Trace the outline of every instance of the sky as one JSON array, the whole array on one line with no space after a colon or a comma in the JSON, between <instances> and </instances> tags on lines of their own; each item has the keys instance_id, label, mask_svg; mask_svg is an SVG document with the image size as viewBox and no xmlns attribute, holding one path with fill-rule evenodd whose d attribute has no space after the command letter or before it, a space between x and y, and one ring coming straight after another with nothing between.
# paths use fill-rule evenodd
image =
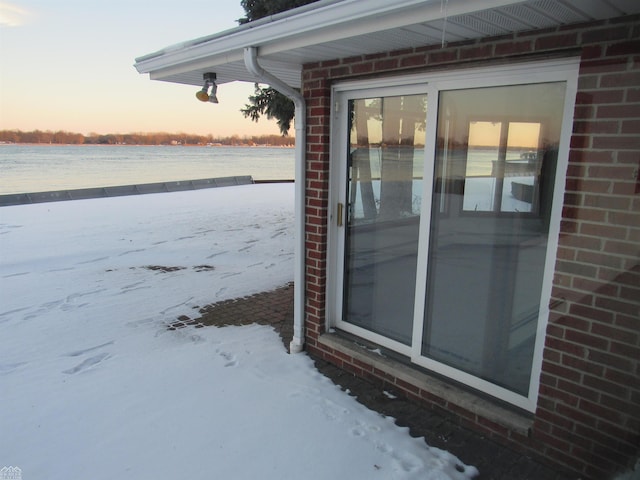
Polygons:
<instances>
[{"instance_id":1,"label":"sky","mask_svg":"<svg viewBox=\"0 0 640 480\"><path fill-rule=\"evenodd\" d=\"M0 130L62 130L81 133L180 132L219 136L279 134L276 122L263 119L256 123L244 118L239 111L247 102L247 98L253 91L253 84L237 82L221 86L218 91L219 104L201 103L195 97L196 87L151 80L134 69L135 58L160 50L167 46L219 32L238 26L237 19L245 15L239 0L111 0L107 1L65 0L0 0Z\"/></svg>"}]
</instances>

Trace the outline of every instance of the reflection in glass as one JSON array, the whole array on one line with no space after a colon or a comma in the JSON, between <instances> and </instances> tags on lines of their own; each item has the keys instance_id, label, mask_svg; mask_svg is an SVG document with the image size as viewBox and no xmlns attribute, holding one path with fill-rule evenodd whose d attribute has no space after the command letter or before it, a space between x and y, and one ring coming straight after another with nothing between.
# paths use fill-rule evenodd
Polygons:
<instances>
[{"instance_id":1,"label":"reflection in glass","mask_svg":"<svg viewBox=\"0 0 640 480\"><path fill-rule=\"evenodd\" d=\"M463 209L469 211L533 212L537 206L536 196L537 188L537 180L540 173L538 154L540 138L540 122L530 122L470 121L469 125L468 148L466 163L465 194L463 202Z\"/></svg>"},{"instance_id":2,"label":"reflection in glass","mask_svg":"<svg viewBox=\"0 0 640 480\"><path fill-rule=\"evenodd\" d=\"M348 214L346 228L343 320L408 345L411 341L419 226L424 147L424 127L426 115L426 95L393 96L353 100L349 102L350 127L348 184L347 188Z\"/></svg>"},{"instance_id":3,"label":"reflection in glass","mask_svg":"<svg viewBox=\"0 0 640 480\"><path fill-rule=\"evenodd\" d=\"M565 83L538 84L448 91L440 92L431 227L429 244L427 290L422 347L422 355L494 383L524 396L528 395L547 246L547 235L557 148L561 127Z\"/></svg>"}]
</instances>

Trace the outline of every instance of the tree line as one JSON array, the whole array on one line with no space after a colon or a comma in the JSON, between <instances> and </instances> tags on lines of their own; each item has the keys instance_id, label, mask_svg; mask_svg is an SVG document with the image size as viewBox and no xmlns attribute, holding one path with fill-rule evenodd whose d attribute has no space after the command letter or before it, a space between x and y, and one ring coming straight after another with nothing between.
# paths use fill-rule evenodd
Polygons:
<instances>
[{"instance_id":1,"label":"tree line","mask_svg":"<svg viewBox=\"0 0 640 480\"><path fill-rule=\"evenodd\" d=\"M164 132L148 133L107 134L91 133L87 135L64 131L40 131L0 130L0 143L9 143L50 144L80 145L82 144L107 145L222 145L226 146L255 145L286 146L293 145L295 141L294 137L277 135L259 135L241 137L237 135L218 137L211 135L199 135L183 133L168 133Z\"/></svg>"}]
</instances>

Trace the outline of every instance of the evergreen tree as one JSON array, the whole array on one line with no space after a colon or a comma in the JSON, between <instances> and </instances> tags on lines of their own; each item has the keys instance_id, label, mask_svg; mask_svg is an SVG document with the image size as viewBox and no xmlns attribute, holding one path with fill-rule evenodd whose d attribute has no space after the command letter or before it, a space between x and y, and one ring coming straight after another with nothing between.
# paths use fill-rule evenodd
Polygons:
<instances>
[{"instance_id":1,"label":"evergreen tree","mask_svg":"<svg viewBox=\"0 0 640 480\"><path fill-rule=\"evenodd\" d=\"M295 110L293 102L283 94L270 87L261 87L256 83L255 94L249 97L249 103L241 111L243 115L257 122L262 115L266 115L270 119L275 118L282 135L286 135L289 131ZM246 23L271 15L317 1L318 0L240 0L247 16L238 20L240 24Z\"/></svg>"}]
</instances>

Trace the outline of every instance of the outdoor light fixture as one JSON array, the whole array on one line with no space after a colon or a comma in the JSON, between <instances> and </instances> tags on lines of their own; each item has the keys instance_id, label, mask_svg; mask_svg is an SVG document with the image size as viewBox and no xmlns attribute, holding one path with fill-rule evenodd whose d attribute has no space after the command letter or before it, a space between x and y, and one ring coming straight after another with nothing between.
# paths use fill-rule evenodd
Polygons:
<instances>
[{"instance_id":1,"label":"outdoor light fixture","mask_svg":"<svg viewBox=\"0 0 640 480\"><path fill-rule=\"evenodd\" d=\"M201 101L204 102L218 103L217 93L216 74L209 72L203 74L204 84L202 89L196 93L196 98ZM209 89L211 86L211 93L209 93Z\"/></svg>"}]
</instances>

